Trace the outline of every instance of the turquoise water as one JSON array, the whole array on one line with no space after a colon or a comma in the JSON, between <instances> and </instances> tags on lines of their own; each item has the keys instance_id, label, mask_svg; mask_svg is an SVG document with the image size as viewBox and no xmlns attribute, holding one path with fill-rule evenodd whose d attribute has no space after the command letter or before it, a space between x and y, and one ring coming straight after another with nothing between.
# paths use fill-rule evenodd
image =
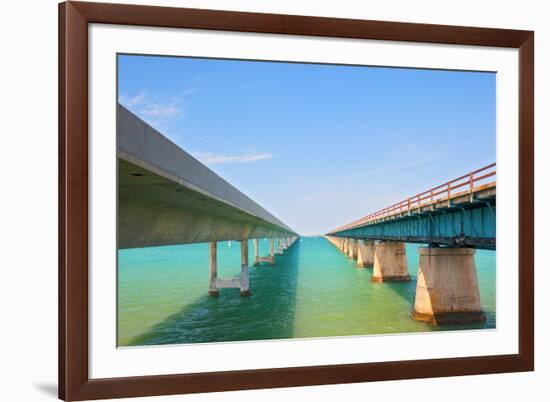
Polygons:
<instances>
[{"instance_id":1,"label":"turquoise water","mask_svg":"<svg viewBox=\"0 0 550 402\"><path fill-rule=\"evenodd\" d=\"M417 245L407 244L407 253L411 282L371 284L372 268L356 268L355 263L322 237L302 237L282 255L276 257L276 266L264 265L250 268L251 297L239 297L239 289L222 289L219 297L208 297L208 247L207 243L124 250L119 250L118 291L118 346L193 343L334 336L378 334L465 329L496 328L496 255L494 251L477 250L475 257L483 310L487 313L487 321L481 324L438 326L417 322L410 318L410 312L413 307L418 263ZM218 276L223 277L237 275L240 270L240 243L220 242L218 246ZM260 240L261 255L268 255L269 244L267 240ZM250 261L252 261L252 243L250 245Z\"/></svg>"}]
</instances>

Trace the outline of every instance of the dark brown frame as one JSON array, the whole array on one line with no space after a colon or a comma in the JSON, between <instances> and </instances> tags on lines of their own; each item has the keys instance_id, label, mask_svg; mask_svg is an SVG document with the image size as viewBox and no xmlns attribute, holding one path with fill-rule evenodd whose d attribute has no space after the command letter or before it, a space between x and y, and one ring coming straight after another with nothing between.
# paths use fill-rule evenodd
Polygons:
<instances>
[{"instance_id":1,"label":"dark brown frame","mask_svg":"<svg viewBox=\"0 0 550 402\"><path fill-rule=\"evenodd\" d=\"M159 395L328 384L527 371L534 370L534 68L534 32L526 31L343 19L114 4L73 2L59 4L59 398L66 400L76 400ZM519 49L519 259L519 354L507 355L319 366L101 379L89 379L88 368L88 23L97 23L283 34L504 47Z\"/></svg>"}]
</instances>

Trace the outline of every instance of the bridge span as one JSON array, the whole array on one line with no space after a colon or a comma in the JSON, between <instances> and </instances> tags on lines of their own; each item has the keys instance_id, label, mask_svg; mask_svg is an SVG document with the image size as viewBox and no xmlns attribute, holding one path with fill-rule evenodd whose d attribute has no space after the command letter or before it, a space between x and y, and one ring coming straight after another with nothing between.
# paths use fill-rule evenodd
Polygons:
<instances>
[{"instance_id":1,"label":"bridge span","mask_svg":"<svg viewBox=\"0 0 550 402\"><path fill-rule=\"evenodd\" d=\"M481 309L480 297L474 258L475 249L496 249L496 164L493 163L406 199L326 233L326 238L348 256L357 260L357 267L373 267L372 282L409 281L405 243L420 243L426 245L419 248L419 263L415 301L412 316L416 320L439 324L477 322L485 320L485 315Z\"/></svg>"},{"instance_id":2,"label":"bridge span","mask_svg":"<svg viewBox=\"0 0 550 402\"><path fill-rule=\"evenodd\" d=\"M279 254L292 245L298 236L295 231L160 133L119 104L117 114L118 212L117 241L118 249L205 242L209 242L210 273L209 294L217 295L220 288L239 288L242 296L250 294L248 268L248 240L254 240L254 266L264 261L274 265L276 242ZM226 240L240 241L241 247L241 273L233 278L217 278L217 242ZM266 257L258 256L258 238L270 238L270 254Z\"/></svg>"}]
</instances>

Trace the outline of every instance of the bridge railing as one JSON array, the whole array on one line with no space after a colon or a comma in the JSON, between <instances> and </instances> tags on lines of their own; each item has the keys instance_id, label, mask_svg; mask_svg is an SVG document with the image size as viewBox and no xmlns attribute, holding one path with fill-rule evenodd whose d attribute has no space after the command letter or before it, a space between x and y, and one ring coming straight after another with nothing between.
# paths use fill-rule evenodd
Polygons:
<instances>
[{"instance_id":1,"label":"bridge railing","mask_svg":"<svg viewBox=\"0 0 550 402\"><path fill-rule=\"evenodd\" d=\"M448 200L462 193L469 193L473 192L482 185L487 184L490 178L496 175L496 163L491 164L483 167L435 187L413 196L361 218L351 223L338 228L332 231L332 233L361 226L373 221L399 213L405 212L434 203Z\"/></svg>"}]
</instances>

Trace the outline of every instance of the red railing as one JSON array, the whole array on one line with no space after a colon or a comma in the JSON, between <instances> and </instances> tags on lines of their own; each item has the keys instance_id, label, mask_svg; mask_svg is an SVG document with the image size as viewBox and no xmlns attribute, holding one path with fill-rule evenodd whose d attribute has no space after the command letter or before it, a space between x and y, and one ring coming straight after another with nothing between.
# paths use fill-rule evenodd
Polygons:
<instances>
[{"instance_id":1,"label":"red railing","mask_svg":"<svg viewBox=\"0 0 550 402\"><path fill-rule=\"evenodd\" d=\"M352 222L336 229L330 232L331 233L342 231L361 226L373 221L424 206L434 203L448 200L462 193L470 193L476 191L476 183L480 183L478 187L482 185L486 185L490 183L481 184L480 182L496 175L496 162L488 165L440 185L418 194Z\"/></svg>"}]
</instances>

